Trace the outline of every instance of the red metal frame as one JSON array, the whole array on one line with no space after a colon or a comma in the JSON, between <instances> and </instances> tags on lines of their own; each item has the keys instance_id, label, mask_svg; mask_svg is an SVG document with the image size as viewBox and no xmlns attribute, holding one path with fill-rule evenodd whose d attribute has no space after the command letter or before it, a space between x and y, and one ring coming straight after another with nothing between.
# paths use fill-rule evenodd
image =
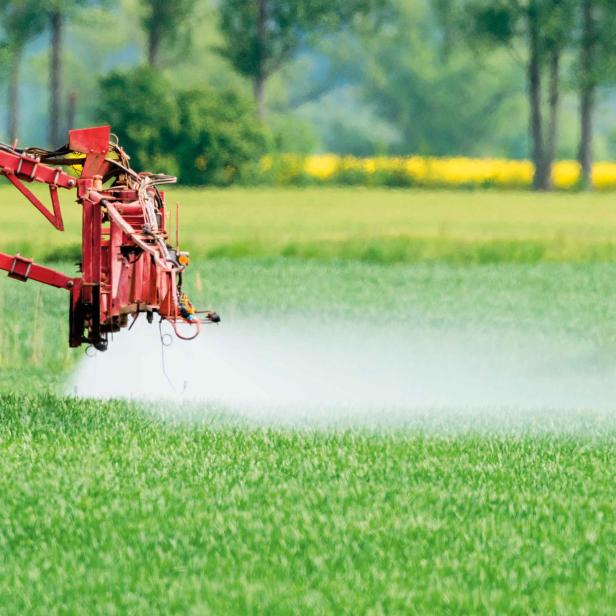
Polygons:
<instances>
[{"instance_id":1,"label":"red metal frame","mask_svg":"<svg viewBox=\"0 0 616 616\"><path fill-rule=\"evenodd\" d=\"M82 208L82 245L81 276L73 278L18 255L0 254L0 269L7 271L10 277L24 282L31 280L70 291L70 345L75 348L85 343L106 350L108 334L128 325L128 319L145 312L151 322L154 313L171 322L180 337L191 339L200 333L200 322L218 322L216 313L205 311L198 317L189 300L181 291L182 275L186 266L186 256L168 245L167 220L163 192L158 190L157 183L168 183L175 178L134 173L128 166L128 159L119 147L113 146L120 161L110 159L110 126L92 128L70 131L68 149L72 156L81 155L78 161L82 168L81 176L77 179L56 165L71 165L73 160L46 164L43 160L58 161L57 152L42 156L39 151L20 151L4 146L0 149L0 171L55 228L62 231L64 227L58 193L59 188L77 190L77 200ZM48 209L23 183L37 182L49 185L52 210ZM195 329L188 337L179 333L178 324L184 322Z\"/></svg>"}]
</instances>

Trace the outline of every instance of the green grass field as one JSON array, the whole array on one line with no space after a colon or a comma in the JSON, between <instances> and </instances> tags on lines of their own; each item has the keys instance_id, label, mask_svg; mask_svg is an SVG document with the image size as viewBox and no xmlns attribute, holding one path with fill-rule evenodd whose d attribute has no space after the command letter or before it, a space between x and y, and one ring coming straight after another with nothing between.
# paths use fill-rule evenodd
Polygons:
<instances>
[{"instance_id":1,"label":"green grass field","mask_svg":"<svg viewBox=\"0 0 616 616\"><path fill-rule=\"evenodd\" d=\"M368 434L352 432L320 433L228 428L209 425L188 428L153 419L126 405L77 403L49 398L13 398L2 398L2 475L0 591L6 613L239 613L611 613L616 599L613 581L615 557L613 461L614 443L611 438L428 437L411 433Z\"/></svg>"},{"instance_id":2,"label":"green grass field","mask_svg":"<svg viewBox=\"0 0 616 616\"><path fill-rule=\"evenodd\" d=\"M614 468L616 457L616 412L589 406L565 413L551 407L530 422L500 422L497 408L488 421L432 417L378 428L359 426L293 428L248 421L214 406L192 409L194 421L181 421L167 406L77 400L65 397L61 389L83 354L66 349L66 299L61 292L0 278L0 482L0 613L175 613L179 614L312 613L506 613L611 614L616 608L616 526ZM512 350L523 334L541 351L554 341L566 341L536 358L537 365L558 356L570 365L569 378L616 375L616 265L610 248L616 225L616 204L607 196L332 190L234 191L175 192L185 204L185 243L197 256L219 255L194 263L190 285L195 301L218 309L225 318L300 319L413 327L485 333ZM0 246L41 257L61 257L62 236L35 224L36 212L7 208L14 201L4 187L0 191ZM78 218L72 213L66 247L75 242ZM365 242L382 250L366 252Z\"/></svg>"},{"instance_id":3,"label":"green grass field","mask_svg":"<svg viewBox=\"0 0 616 616\"><path fill-rule=\"evenodd\" d=\"M563 261L616 261L616 195L607 193L593 195L565 194L538 195L495 191L467 192L348 189L266 189L190 190L175 188L167 194L174 218L175 202L182 203L182 243L196 258L217 257L292 257L328 260L342 258L378 263L433 261L467 264L476 263ZM11 187L1 184L0 189L1 219L0 244L9 252L18 250L37 258L65 260L78 254L81 241L79 207L63 194L67 233L51 232L47 222Z\"/></svg>"}]
</instances>

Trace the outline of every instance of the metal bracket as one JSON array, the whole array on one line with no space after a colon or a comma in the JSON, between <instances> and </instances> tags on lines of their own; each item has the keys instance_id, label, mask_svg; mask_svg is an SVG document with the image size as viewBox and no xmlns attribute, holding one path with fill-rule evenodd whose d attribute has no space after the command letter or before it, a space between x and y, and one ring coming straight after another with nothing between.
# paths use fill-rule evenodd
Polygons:
<instances>
[{"instance_id":1,"label":"metal bracket","mask_svg":"<svg viewBox=\"0 0 616 616\"><path fill-rule=\"evenodd\" d=\"M10 269L8 272L9 277L23 282L27 282L30 276L33 260L22 257L18 254L14 258Z\"/></svg>"},{"instance_id":2,"label":"metal bracket","mask_svg":"<svg viewBox=\"0 0 616 616\"><path fill-rule=\"evenodd\" d=\"M48 210L45 206L21 181L16 173L3 171L6 177L56 229L63 231L64 227L60 203L57 190L58 186L53 183L49 185L49 190L53 209L53 213ZM54 177L54 181L58 181L58 177L57 173Z\"/></svg>"}]
</instances>

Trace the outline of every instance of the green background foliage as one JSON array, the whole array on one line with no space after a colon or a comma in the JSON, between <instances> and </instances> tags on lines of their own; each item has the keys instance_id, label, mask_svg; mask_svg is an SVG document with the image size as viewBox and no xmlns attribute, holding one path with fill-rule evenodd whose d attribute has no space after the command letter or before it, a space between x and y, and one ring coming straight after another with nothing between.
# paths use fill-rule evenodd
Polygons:
<instances>
[{"instance_id":1,"label":"green background foliage","mask_svg":"<svg viewBox=\"0 0 616 616\"><path fill-rule=\"evenodd\" d=\"M140 67L129 71L112 73L101 82L102 97L99 114L104 121L111 124L121 143L131 157L133 166L139 170L151 170L178 175L181 182L187 184L202 184L227 185L237 180L243 171L249 176L249 169L256 165L265 151L266 133L254 120L254 110L251 102L231 91L197 89L175 92L168 81L156 70L146 67Z\"/></svg>"},{"instance_id":2,"label":"green background foliage","mask_svg":"<svg viewBox=\"0 0 616 616\"><path fill-rule=\"evenodd\" d=\"M175 156L169 147L175 134L179 131L180 123L176 99L167 82L158 72L147 67L141 67L125 72L116 72L103 79L101 86L102 94L99 113L102 121L110 124L117 135L121 144L132 159L132 164L139 170L151 170L160 171L164 169L171 174L178 172L179 166Z\"/></svg>"},{"instance_id":3,"label":"green background foliage","mask_svg":"<svg viewBox=\"0 0 616 616\"><path fill-rule=\"evenodd\" d=\"M252 99L257 76L264 78L263 100L255 106L264 111L268 147L274 152L328 151L369 156L386 153L500 156L517 158L530 156L527 70L528 66L527 14L520 3L488 0L396 0L349 3L267 2L268 18L264 41L258 41L258 4L237 0L220 4L206 0L188 0L168 20L154 0L119 0L86 4L65 15L62 57L62 125L66 127L68 95L77 96L76 123L82 126L104 121L99 101L108 97L100 85L133 67L148 63L177 97L177 90L232 91L241 98ZM593 71L581 69L581 0L555 3L551 0L532 0L538 5L541 33L541 60L546 105L549 55L554 48L560 52L558 157L577 158L580 139L578 101L584 75L591 76L596 98L594 154L598 158L611 158L616 150L613 85L615 55L610 35L614 12L604 0L591 0L596 15ZM48 30L27 39L21 71L21 117L19 133L22 143L45 144L48 94ZM157 115L146 96L135 96L144 119ZM140 155L162 159L161 152L147 153L150 143ZM6 107L0 106L0 126L5 127ZM149 58L153 40L157 50L154 59ZM177 122L169 110L169 124Z\"/></svg>"},{"instance_id":4,"label":"green background foliage","mask_svg":"<svg viewBox=\"0 0 616 616\"><path fill-rule=\"evenodd\" d=\"M201 184L228 185L240 179L249 179L252 169L253 173L266 149L267 138L266 131L254 121L254 107L252 102L230 91L202 90L183 91L178 97L178 107L180 119L180 129L175 137L175 143L169 149L175 153L180 166L179 181L189 185Z\"/></svg>"}]
</instances>

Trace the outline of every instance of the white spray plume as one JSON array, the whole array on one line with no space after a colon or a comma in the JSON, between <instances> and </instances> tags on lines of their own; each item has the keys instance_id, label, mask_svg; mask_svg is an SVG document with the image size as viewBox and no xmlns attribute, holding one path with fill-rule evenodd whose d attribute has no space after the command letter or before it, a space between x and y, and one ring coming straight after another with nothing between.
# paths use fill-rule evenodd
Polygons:
<instances>
[{"instance_id":1,"label":"white spray plume","mask_svg":"<svg viewBox=\"0 0 616 616\"><path fill-rule=\"evenodd\" d=\"M407 422L413 417L447 413L469 419L489 412L498 417L551 412L558 416L570 411L590 412L611 418L615 400L616 358L603 357L586 342L573 339L551 340L528 333L462 333L424 327L410 328L396 325L335 323L302 319L275 320L232 318L217 326L206 327L200 339L189 343L178 341L163 350L157 325L137 324L133 331L116 335L108 352L81 361L69 389L81 398L189 401L206 412L213 407L229 409L236 415L275 424L290 424L312 418L318 422L370 418L376 423Z\"/></svg>"}]
</instances>

